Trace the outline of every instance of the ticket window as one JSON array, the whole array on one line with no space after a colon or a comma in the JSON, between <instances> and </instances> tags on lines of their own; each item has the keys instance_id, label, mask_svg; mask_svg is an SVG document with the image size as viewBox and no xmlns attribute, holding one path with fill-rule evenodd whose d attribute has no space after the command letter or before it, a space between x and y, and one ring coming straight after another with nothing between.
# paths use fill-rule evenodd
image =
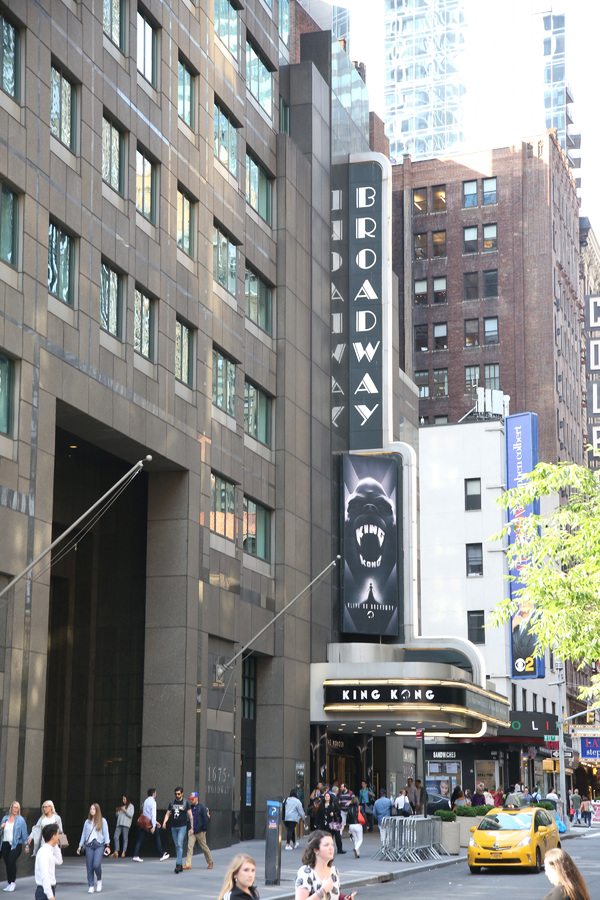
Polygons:
<instances>
[{"instance_id":1,"label":"ticket window","mask_svg":"<svg viewBox=\"0 0 600 900\"><path fill-rule=\"evenodd\" d=\"M456 786L462 786L462 765L460 761L427 761L427 787L428 791L434 792L450 798Z\"/></svg>"}]
</instances>

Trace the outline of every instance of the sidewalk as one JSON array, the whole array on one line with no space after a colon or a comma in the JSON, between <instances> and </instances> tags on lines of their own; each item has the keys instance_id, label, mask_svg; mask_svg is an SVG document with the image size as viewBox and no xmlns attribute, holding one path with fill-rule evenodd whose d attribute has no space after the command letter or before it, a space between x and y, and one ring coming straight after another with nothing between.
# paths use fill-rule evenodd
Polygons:
<instances>
[{"instance_id":1,"label":"sidewalk","mask_svg":"<svg viewBox=\"0 0 600 900\"><path fill-rule=\"evenodd\" d=\"M281 851L281 876L279 885L265 885L265 840L243 841L231 847L211 851L214 863L213 870L207 870L203 854L193 856L193 869L174 875L175 859L171 858L161 864L157 858L146 858L143 864L134 863L130 857L123 859L107 859L103 861L103 892L115 900L129 900L142 897L146 900L158 900L168 896L193 896L202 900L217 900L229 862L238 853L246 853L253 857L257 865L256 885L262 900L288 900L294 896L295 879L307 841L306 834L296 851ZM379 834L365 834L360 859L355 859L352 850L352 843L346 835L342 844L347 853L334 859L341 877L342 890L370 883L393 881L414 873L466 861L466 850L462 848L459 856L447 857L440 861L427 861L420 863L405 863L371 860L371 856L380 847ZM84 857L66 856L62 867L57 868L57 898L82 896L88 892ZM35 885L33 876L20 878L18 869L16 893L32 898L35 892ZM561 836L561 840L589 832L578 828L575 833L571 832Z\"/></svg>"}]
</instances>

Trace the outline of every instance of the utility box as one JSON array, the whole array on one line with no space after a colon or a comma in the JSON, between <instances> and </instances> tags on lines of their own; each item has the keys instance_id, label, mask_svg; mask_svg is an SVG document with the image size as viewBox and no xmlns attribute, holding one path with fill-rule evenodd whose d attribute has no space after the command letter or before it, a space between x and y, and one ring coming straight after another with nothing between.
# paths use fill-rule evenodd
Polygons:
<instances>
[{"instance_id":1,"label":"utility box","mask_svg":"<svg viewBox=\"0 0 600 900\"><path fill-rule=\"evenodd\" d=\"M282 817L282 802L277 800L268 800L266 812L265 868L265 885L279 885L281 868L281 839Z\"/></svg>"}]
</instances>

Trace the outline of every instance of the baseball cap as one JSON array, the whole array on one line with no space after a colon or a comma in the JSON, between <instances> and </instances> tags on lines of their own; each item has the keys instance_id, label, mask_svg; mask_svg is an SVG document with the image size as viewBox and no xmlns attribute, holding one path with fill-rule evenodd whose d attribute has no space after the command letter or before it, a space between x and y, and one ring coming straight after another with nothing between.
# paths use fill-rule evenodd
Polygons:
<instances>
[{"instance_id":1,"label":"baseball cap","mask_svg":"<svg viewBox=\"0 0 600 900\"><path fill-rule=\"evenodd\" d=\"M198 792L193 792L189 795L189 799L198 799L199 795L198 796Z\"/></svg>"}]
</instances>

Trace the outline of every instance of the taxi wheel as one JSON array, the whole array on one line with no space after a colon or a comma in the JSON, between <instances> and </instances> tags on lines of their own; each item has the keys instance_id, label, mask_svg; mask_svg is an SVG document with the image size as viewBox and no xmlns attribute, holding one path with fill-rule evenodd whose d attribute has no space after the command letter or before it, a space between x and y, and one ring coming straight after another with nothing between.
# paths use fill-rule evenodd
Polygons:
<instances>
[{"instance_id":1,"label":"taxi wheel","mask_svg":"<svg viewBox=\"0 0 600 900\"><path fill-rule=\"evenodd\" d=\"M535 872L540 873L543 867L541 851L538 846L536 849L536 860L534 870Z\"/></svg>"},{"instance_id":2,"label":"taxi wheel","mask_svg":"<svg viewBox=\"0 0 600 900\"><path fill-rule=\"evenodd\" d=\"M478 866L472 866L470 865L469 867L471 874L478 874L482 871L481 870L482 867Z\"/></svg>"}]
</instances>

